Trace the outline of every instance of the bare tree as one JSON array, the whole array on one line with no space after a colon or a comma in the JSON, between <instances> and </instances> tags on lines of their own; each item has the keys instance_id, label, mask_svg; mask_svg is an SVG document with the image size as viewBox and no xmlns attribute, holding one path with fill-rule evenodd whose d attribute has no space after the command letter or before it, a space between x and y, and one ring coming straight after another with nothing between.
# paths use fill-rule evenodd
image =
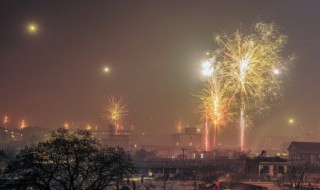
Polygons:
<instances>
[{"instance_id":1,"label":"bare tree","mask_svg":"<svg viewBox=\"0 0 320 190\"><path fill-rule=\"evenodd\" d=\"M38 189L64 189L68 190L81 189L93 189L97 190L106 188L112 186L114 187L117 181L121 180L124 176L129 176L135 172L130 156L121 148L103 147L93 138L89 132L80 130L75 132L71 132L65 129L61 129L51 133L51 138L49 141L36 144L21 150L17 157L17 159L9 164L5 172L6 184L12 187L34 187Z\"/></svg>"},{"instance_id":2,"label":"bare tree","mask_svg":"<svg viewBox=\"0 0 320 190\"><path fill-rule=\"evenodd\" d=\"M288 165L289 169L288 174L291 181L293 182L295 189L301 189L301 187L306 177L311 165L310 164L310 154L303 153L299 153L292 156L290 158Z\"/></svg>"}]
</instances>

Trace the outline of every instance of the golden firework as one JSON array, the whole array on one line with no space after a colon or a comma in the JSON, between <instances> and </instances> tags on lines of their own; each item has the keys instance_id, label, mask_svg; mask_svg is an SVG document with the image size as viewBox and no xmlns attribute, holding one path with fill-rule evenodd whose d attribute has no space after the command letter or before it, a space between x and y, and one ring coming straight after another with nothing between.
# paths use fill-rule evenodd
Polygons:
<instances>
[{"instance_id":1,"label":"golden firework","mask_svg":"<svg viewBox=\"0 0 320 190\"><path fill-rule=\"evenodd\" d=\"M286 71L287 65L288 62L281 56L281 51L287 41L287 37L279 32L279 28L274 24L258 23L247 33L241 33L239 30L230 36L221 36L217 35L215 38L220 48L219 53L220 51L219 57L222 64L221 71L225 76L229 83L234 96L242 97L246 105L250 102L254 103L254 108L260 107L261 103L265 103L267 99L280 97L281 87L282 82L279 75L282 71Z\"/></svg>"},{"instance_id":2,"label":"golden firework","mask_svg":"<svg viewBox=\"0 0 320 190\"><path fill-rule=\"evenodd\" d=\"M221 127L226 126L227 122L231 119L230 104L226 89L223 86L220 81L212 82L213 81L208 81L199 95L200 101L201 99L200 112L202 113L202 117L205 118L205 115L208 115L209 119L209 125L214 125L218 127L219 131L221 130Z\"/></svg>"},{"instance_id":3,"label":"golden firework","mask_svg":"<svg viewBox=\"0 0 320 190\"><path fill-rule=\"evenodd\" d=\"M223 127L225 127L227 123L232 117L232 112L230 111L231 103L228 96L226 89L227 89L223 80L217 80L217 75L213 75L209 80L207 80L203 88L197 96L200 100L199 112L201 113L203 121L205 119L205 148L207 151L210 149L209 145L211 140L214 148L215 148L216 144L217 133L221 131ZM211 130L213 134L209 136ZM212 128L212 130L209 129ZM212 140L209 139L212 138Z\"/></svg>"},{"instance_id":4,"label":"golden firework","mask_svg":"<svg viewBox=\"0 0 320 190\"><path fill-rule=\"evenodd\" d=\"M218 62L221 66L220 71L228 85L228 91L231 95L230 100L234 100L239 105L236 107L240 108L240 125L241 137L240 144L242 150L244 147L244 132L246 124L245 119L254 114L264 112L270 108L270 102L280 97L281 91L282 81L279 74L286 71L288 61L282 57L282 50L287 41L287 37L279 32L279 28L274 24L256 23L249 32L241 32L238 29L233 35L215 35L215 40L219 46L219 53Z\"/></svg>"},{"instance_id":5,"label":"golden firework","mask_svg":"<svg viewBox=\"0 0 320 190\"><path fill-rule=\"evenodd\" d=\"M104 114L101 116L105 119L109 120L112 124L116 125L116 126L120 124L124 117L128 114L127 105L128 104L125 104L122 97L121 97L118 99L117 100L114 96L110 96L108 99L108 104L104 109Z\"/></svg>"}]
</instances>

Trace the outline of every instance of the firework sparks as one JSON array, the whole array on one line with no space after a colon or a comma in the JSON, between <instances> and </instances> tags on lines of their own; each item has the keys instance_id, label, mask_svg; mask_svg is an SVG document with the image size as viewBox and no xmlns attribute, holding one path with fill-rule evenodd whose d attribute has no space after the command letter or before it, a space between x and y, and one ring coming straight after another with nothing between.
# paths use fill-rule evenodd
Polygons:
<instances>
[{"instance_id":1,"label":"firework sparks","mask_svg":"<svg viewBox=\"0 0 320 190\"><path fill-rule=\"evenodd\" d=\"M249 33L242 33L238 31L232 35L228 36L224 36L216 35L215 39L220 47L220 60L223 64L221 71L228 80L229 88L232 93L232 97L237 100L240 108L240 148L244 150L244 139L246 122L245 120L251 111L258 113L270 108L268 103L271 100L276 99L280 96L282 82L278 76L281 72L281 68L285 70L287 62L281 57L281 51L285 44L287 39L286 36L280 33L278 27L273 24L257 23Z\"/></svg>"},{"instance_id":2,"label":"firework sparks","mask_svg":"<svg viewBox=\"0 0 320 190\"><path fill-rule=\"evenodd\" d=\"M226 95L227 91L226 91L222 80L208 80L205 85L203 89L198 96L201 101L200 109L200 113L202 114L203 119L205 119L205 146L206 151L210 150L210 142L211 140L214 149L216 145L216 141L217 133L221 131L223 126L224 128L227 122L231 117L232 115L229 108L231 105ZM213 134L209 136L210 126L214 127L213 128ZM215 79L217 78L212 78Z\"/></svg>"},{"instance_id":3,"label":"firework sparks","mask_svg":"<svg viewBox=\"0 0 320 190\"><path fill-rule=\"evenodd\" d=\"M104 109L105 114L102 115L103 118L110 121L116 128L116 134L121 124L121 122L128 112L127 109L127 104L125 104L121 96L118 100L113 96L110 96L108 99L108 105Z\"/></svg>"}]
</instances>

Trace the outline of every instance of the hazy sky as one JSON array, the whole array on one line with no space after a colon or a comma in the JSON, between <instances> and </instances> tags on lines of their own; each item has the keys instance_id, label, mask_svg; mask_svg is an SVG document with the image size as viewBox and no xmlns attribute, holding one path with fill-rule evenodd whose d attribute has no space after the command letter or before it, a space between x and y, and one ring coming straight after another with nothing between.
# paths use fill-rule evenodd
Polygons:
<instances>
[{"instance_id":1,"label":"hazy sky","mask_svg":"<svg viewBox=\"0 0 320 190\"><path fill-rule=\"evenodd\" d=\"M0 115L7 114L13 124L25 119L28 124L46 127L56 126L68 121L108 124L100 119L101 111L106 104L108 95L123 96L128 103L129 115L125 122L127 126L133 125L136 131L151 133L167 133L175 131L174 124L180 117L192 126L199 123L199 117L195 114L192 90L197 89L201 83L200 72L200 61L204 52L216 47L211 35L217 32L233 33L238 27L247 28L252 24L261 20L272 21L281 26L283 32L289 36L288 45L284 52L288 55L295 54L298 58L294 66L290 68L283 99L270 115L264 117L255 126L251 133L262 131L281 134L293 133L303 126L306 131L316 131L320 125L319 109L320 105L320 66L318 62L320 53L320 0L253 1L212 1L177 0L145 1L120 0L114 1L70 1L26 0L22 1L0 0ZM39 24L39 32L34 35L27 34L25 27L30 21ZM292 117L296 122L294 126L289 126L287 120ZM225 133L235 131L237 126L229 126ZM103 72L104 65L111 69L109 74Z\"/></svg>"}]
</instances>

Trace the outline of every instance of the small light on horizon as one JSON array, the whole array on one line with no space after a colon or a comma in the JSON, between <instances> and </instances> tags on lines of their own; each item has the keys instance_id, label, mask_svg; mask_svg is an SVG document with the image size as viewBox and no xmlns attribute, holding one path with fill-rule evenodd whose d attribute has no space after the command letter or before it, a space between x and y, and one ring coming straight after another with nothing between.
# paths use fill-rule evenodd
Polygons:
<instances>
[{"instance_id":1,"label":"small light on horizon","mask_svg":"<svg viewBox=\"0 0 320 190\"><path fill-rule=\"evenodd\" d=\"M6 114L4 117L3 124L7 124L8 122L8 116Z\"/></svg>"},{"instance_id":2,"label":"small light on horizon","mask_svg":"<svg viewBox=\"0 0 320 190\"><path fill-rule=\"evenodd\" d=\"M20 129L24 129L26 126L25 120L22 120L21 122Z\"/></svg>"},{"instance_id":3,"label":"small light on horizon","mask_svg":"<svg viewBox=\"0 0 320 190\"><path fill-rule=\"evenodd\" d=\"M90 124L88 124L87 123L86 130L90 131L92 128Z\"/></svg>"},{"instance_id":4,"label":"small light on horizon","mask_svg":"<svg viewBox=\"0 0 320 190\"><path fill-rule=\"evenodd\" d=\"M68 130L69 128L70 130L69 124L65 122L64 124L64 128Z\"/></svg>"}]
</instances>

